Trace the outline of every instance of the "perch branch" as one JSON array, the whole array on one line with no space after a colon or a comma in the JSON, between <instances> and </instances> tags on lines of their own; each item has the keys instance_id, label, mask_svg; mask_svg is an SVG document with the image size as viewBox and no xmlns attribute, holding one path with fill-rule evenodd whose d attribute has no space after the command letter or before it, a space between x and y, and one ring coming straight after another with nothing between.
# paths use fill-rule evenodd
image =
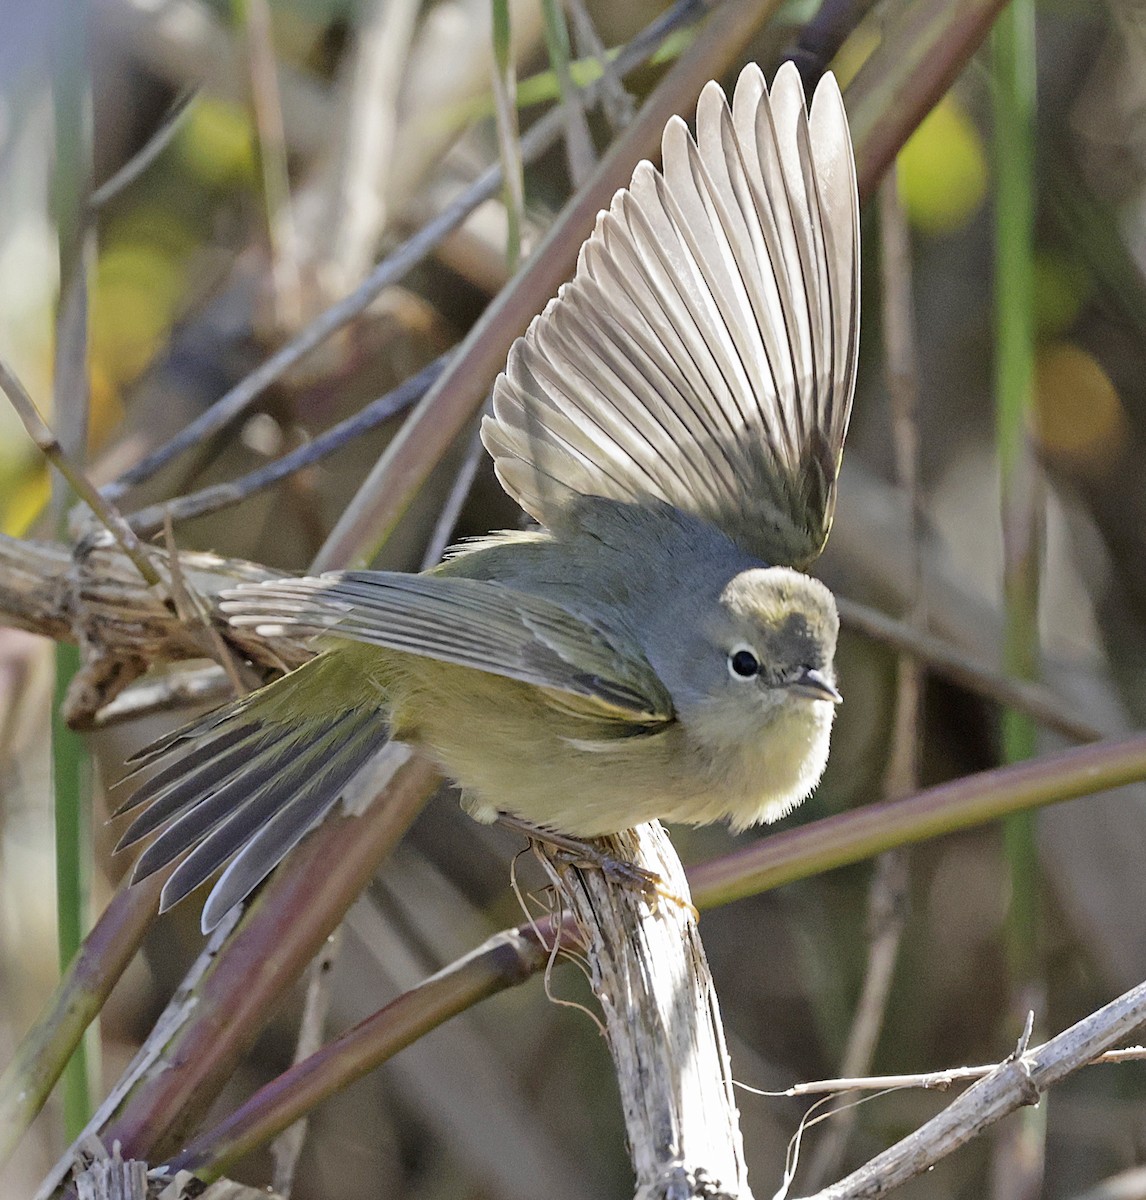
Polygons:
<instances>
[{"instance_id":1,"label":"perch branch","mask_svg":"<svg viewBox=\"0 0 1146 1200\"><path fill-rule=\"evenodd\" d=\"M85 663L68 698L67 717L72 726L85 729L95 723L97 713L145 671L156 664L213 657L215 648L202 627L190 622L154 590L146 586L122 551L104 535L86 540L71 553L64 546L0 537L0 623L82 645ZM224 559L209 553L179 553L178 573L183 587L208 600L213 630L242 658L270 670L300 664L312 654L300 643L270 643L232 628L210 603L223 588L273 577L278 573L245 561ZM152 555L161 581L170 588L172 574L159 554Z\"/></svg>"},{"instance_id":2,"label":"perch branch","mask_svg":"<svg viewBox=\"0 0 1146 1200\"><path fill-rule=\"evenodd\" d=\"M684 871L663 826L655 821L596 842L609 856L653 871L662 882L651 902L638 888L611 880L603 870L566 865L546 855L542 858L563 902L568 902L586 947L592 986L603 1010L607 1038L616 1070L636 1182L636 1200L724 1200L751 1200L731 1072L718 1005Z\"/></svg>"}]
</instances>

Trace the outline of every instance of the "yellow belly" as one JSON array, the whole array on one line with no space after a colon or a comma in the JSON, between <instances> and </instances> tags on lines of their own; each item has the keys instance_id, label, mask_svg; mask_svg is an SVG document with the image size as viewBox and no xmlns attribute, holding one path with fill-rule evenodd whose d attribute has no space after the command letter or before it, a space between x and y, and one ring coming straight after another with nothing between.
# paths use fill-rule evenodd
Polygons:
<instances>
[{"instance_id":1,"label":"yellow belly","mask_svg":"<svg viewBox=\"0 0 1146 1200\"><path fill-rule=\"evenodd\" d=\"M780 817L805 798L817 782L826 762L832 705L797 698L777 714L757 736L740 738L734 751L709 753L692 742L687 729L677 722L654 734L618 738L609 722L596 722L552 708L529 685L425 658L410 668L403 656L393 656L385 672L384 687L392 698L393 735L423 747L463 789L465 808L478 820L491 821L503 810L533 823L578 837L601 836L656 818L695 825L727 819L735 830Z\"/></svg>"}]
</instances>

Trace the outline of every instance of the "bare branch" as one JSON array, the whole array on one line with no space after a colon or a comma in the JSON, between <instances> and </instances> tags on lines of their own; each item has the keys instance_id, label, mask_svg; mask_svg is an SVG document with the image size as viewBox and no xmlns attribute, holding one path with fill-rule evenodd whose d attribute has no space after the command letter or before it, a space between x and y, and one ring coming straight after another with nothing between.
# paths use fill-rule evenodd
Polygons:
<instances>
[{"instance_id":1,"label":"bare branch","mask_svg":"<svg viewBox=\"0 0 1146 1200\"><path fill-rule=\"evenodd\" d=\"M941 1071L877 1076L861 1076L819 1080L796 1084L780 1092L766 1092L737 1083L746 1091L765 1096L795 1097L853 1091L885 1091L909 1088L945 1091L957 1084L979 1080L1000 1068L1000 1062L984 1065L953 1068ZM1115 1065L1131 1062L1146 1061L1146 1046L1131 1046L1103 1052L1084 1065Z\"/></svg>"},{"instance_id":2,"label":"bare branch","mask_svg":"<svg viewBox=\"0 0 1146 1200\"><path fill-rule=\"evenodd\" d=\"M1132 989L1042 1045L1019 1053L993 1070L929 1122L839 1182L815 1194L810 1200L865 1200L884 1196L901 1184L925 1172L946 1155L977 1136L1005 1116L1027 1105L1036 1104L1044 1092L1146 1023L1146 982Z\"/></svg>"},{"instance_id":3,"label":"bare branch","mask_svg":"<svg viewBox=\"0 0 1146 1200\"><path fill-rule=\"evenodd\" d=\"M89 212L95 213L141 177L171 142L184 125L199 94L198 88L187 88L178 94L159 124L142 147L97 189L93 190L88 199Z\"/></svg>"},{"instance_id":4,"label":"bare branch","mask_svg":"<svg viewBox=\"0 0 1146 1200\"><path fill-rule=\"evenodd\" d=\"M150 536L162 528L166 520L181 521L219 511L238 504L261 491L339 451L361 435L403 412L422 397L437 378L449 359L448 353L442 355L388 393L372 401L359 411L293 451L229 483L213 485L193 493L141 509L127 518L129 524L142 537Z\"/></svg>"},{"instance_id":5,"label":"bare branch","mask_svg":"<svg viewBox=\"0 0 1146 1200\"><path fill-rule=\"evenodd\" d=\"M1030 716L1074 741L1085 742L1100 740L1105 732L1090 722L1073 706L1046 685L1011 678L971 658L945 639L918 629L889 615L845 597L837 596L837 603L843 624L920 660L930 669L959 685L996 703L1007 705Z\"/></svg>"},{"instance_id":6,"label":"bare branch","mask_svg":"<svg viewBox=\"0 0 1146 1200\"><path fill-rule=\"evenodd\" d=\"M0 385L40 451L68 482L74 491L92 510L110 532L144 580L151 585L159 584L159 576L149 559L147 551L112 503L104 499L79 466L73 462L54 433L43 420L34 402L20 381L5 362L0 359Z\"/></svg>"},{"instance_id":7,"label":"bare branch","mask_svg":"<svg viewBox=\"0 0 1146 1200\"><path fill-rule=\"evenodd\" d=\"M593 989L601 1004L618 1079L639 1200L702 1197L751 1200L737 1110L719 1008L683 870L674 848L658 821L594 842L611 858L646 869L659 877L659 894L651 899L630 883L618 883L597 867L577 868L545 855L543 859L560 896L568 900L588 951Z\"/></svg>"}]
</instances>

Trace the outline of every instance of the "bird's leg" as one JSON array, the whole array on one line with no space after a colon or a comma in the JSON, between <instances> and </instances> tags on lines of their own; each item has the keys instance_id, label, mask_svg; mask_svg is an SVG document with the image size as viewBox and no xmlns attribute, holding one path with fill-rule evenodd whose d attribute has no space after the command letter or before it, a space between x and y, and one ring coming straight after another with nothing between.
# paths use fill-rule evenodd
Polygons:
<instances>
[{"instance_id":1,"label":"bird's leg","mask_svg":"<svg viewBox=\"0 0 1146 1200\"><path fill-rule=\"evenodd\" d=\"M682 898L665 891L663 881L657 873L630 861L613 856L592 840L571 837L534 824L502 811L497 819L502 826L523 835L532 841L541 843L558 851L558 856L578 868L597 869L616 885L637 889L650 897L659 896L680 903Z\"/></svg>"}]
</instances>

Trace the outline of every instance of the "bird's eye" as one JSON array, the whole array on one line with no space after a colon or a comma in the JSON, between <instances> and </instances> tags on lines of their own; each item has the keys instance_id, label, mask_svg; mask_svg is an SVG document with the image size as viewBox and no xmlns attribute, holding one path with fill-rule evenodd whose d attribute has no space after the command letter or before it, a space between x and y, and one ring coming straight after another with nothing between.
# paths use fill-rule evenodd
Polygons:
<instances>
[{"instance_id":1,"label":"bird's eye","mask_svg":"<svg viewBox=\"0 0 1146 1200\"><path fill-rule=\"evenodd\" d=\"M729 655L728 664L730 672L734 677L746 679L756 676L760 669L760 663L753 651L746 647L740 647L733 650Z\"/></svg>"}]
</instances>

